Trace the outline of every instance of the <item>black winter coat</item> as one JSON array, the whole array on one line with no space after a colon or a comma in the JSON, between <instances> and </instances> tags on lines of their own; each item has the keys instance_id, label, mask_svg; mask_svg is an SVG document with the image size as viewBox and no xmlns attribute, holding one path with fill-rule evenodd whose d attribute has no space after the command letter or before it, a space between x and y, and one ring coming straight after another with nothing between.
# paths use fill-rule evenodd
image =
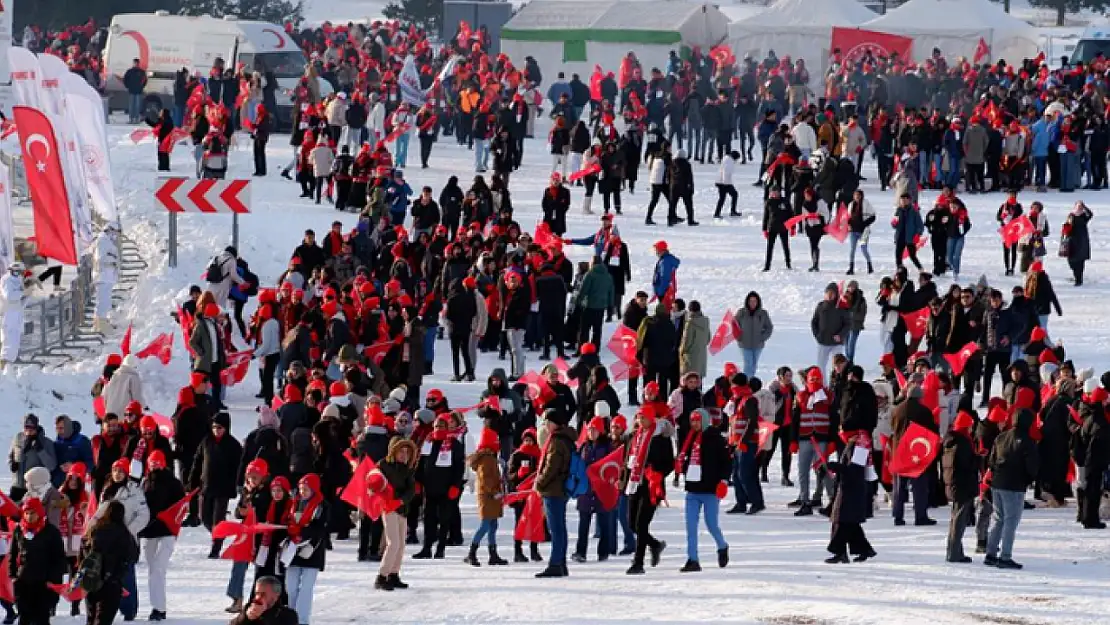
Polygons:
<instances>
[{"instance_id":1,"label":"black winter coat","mask_svg":"<svg viewBox=\"0 0 1110 625\"><path fill-rule=\"evenodd\" d=\"M9 575L13 581L25 584L61 583L68 566L68 561L65 555L64 544L59 530L47 521L41 530L30 537L24 534L22 527L17 525L12 536L9 557ZM123 533L127 535L127 540L133 542L125 527L121 526ZM111 557L105 553L106 558Z\"/></svg>"},{"instance_id":2,"label":"black winter coat","mask_svg":"<svg viewBox=\"0 0 1110 625\"><path fill-rule=\"evenodd\" d=\"M570 208L571 199L569 190L565 187L559 185L552 194L552 187L545 188L542 201L543 222L548 224L553 234L560 237L567 232L566 215Z\"/></svg>"},{"instance_id":3,"label":"black winter coat","mask_svg":"<svg viewBox=\"0 0 1110 625\"><path fill-rule=\"evenodd\" d=\"M991 489L1023 492L1037 479L1039 468L1039 458L1036 444L1029 435L1029 430L1033 422L1033 412L1023 408L1017 415L1014 427L998 435L991 450L988 463L992 473Z\"/></svg>"},{"instance_id":4,"label":"black winter coat","mask_svg":"<svg viewBox=\"0 0 1110 625\"><path fill-rule=\"evenodd\" d=\"M417 480L423 485L425 496L433 498L447 497L450 487L456 487L461 491L464 482L465 466L465 455L463 442L457 441L452 441L450 452L451 463L447 466L437 466L437 460L444 441L432 441L430 452L421 457L418 469Z\"/></svg>"},{"instance_id":5,"label":"black winter coat","mask_svg":"<svg viewBox=\"0 0 1110 625\"><path fill-rule=\"evenodd\" d=\"M179 502L185 495L185 490L182 484L174 475L171 468L149 472L143 482L143 488L150 515L148 525L138 533L138 538L159 538L172 535L164 522L158 519L157 515Z\"/></svg>"},{"instance_id":6,"label":"black winter coat","mask_svg":"<svg viewBox=\"0 0 1110 625\"><path fill-rule=\"evenodd\" d=\"M237 484L243 484L247 465L255 459L262 459L267 463L270 477L288 475L289 457L289 443L276 428L257 428L248 435L243 443L243 451L236 477Z\"/></svg>"},{"instance_id":7,"label":"black winter coat","mask_svg":"<svg viewBox=\"0 0 1110 625\"><path fill-rule=\"evenodd\" d=\"M972 441L968 436L952 431L947 434L942 443L942 466L946 497L951 501L957 503L963 503L973 500L979 493L979 462Z\"/></svg>"},{"instance_id":8,"label":"black winter coat","mask_svg":"<svg viewBox=\"0 0 1110 625\"><path fill-rule=\"evenodd\" d=\"M198 448L194 460L188 482L189 490L200 488L203 495L227 499L233 499L237 493L236 474L242 454L242 447L238 440L227 432L217 441L213 435L209 434Z\"/></svg>"},{"instance_id":9,"label":"black winter coat","mask_svg":"<svg viewBox=\"0 0 1110 625\"><path fill-rule=\"evenodd\" d=\"M674 324L668 315L654 315L643 322L642 337L638 354L640 362L646 366L661 369L671 366L676 358L676 347L679 336Z\"/></svg>"},{"instance_id":10,"label":"black winter coat","mask_svg":"<svg viewBox=\"0 0 1110 625\"><path fill-rule=\"evenodd\" d=\"M841 455L842 460L838 462L830 461L827 466L836 476L838 485L830 516L830 520L834 523L856 523L861 524L865 522L872 506L870 489L866 477L866 467L850 462L856 447L854 442L845 447Z\"/></svg>"},{"instance_id":11,"label":"black winter coat","mask_svg":"<svg viewBox=\"0 0 1110 625\"><path fill-rule=\"evenodd\" d=\"M700 454L701 478L693 482L689 478L689 468L693 450L692 445L684 460L682 468L684 476L685 491L689 493L715 493L717 487L720 482L728 479L732 470L732 459L725 440L718 428L709 427L702 432ZM684 445L685 441L681 441L679 445Z\"/></svg>"},{"instance_id":12,"label":"black winter coat","mask_svg":"<svg viewBox=\"0 0 1110 625\"><path fill-rule=\"evenodd\" d=\"M92 533L91 541L86 542L82 552L87 556L93 550L101 555L101 577L104 582L121 584L130 564L137 562L139 555L138 545L125 525L112 523L105 526ZM61 564L65 566L64 557Z\"/></svg>"}]
</instances>

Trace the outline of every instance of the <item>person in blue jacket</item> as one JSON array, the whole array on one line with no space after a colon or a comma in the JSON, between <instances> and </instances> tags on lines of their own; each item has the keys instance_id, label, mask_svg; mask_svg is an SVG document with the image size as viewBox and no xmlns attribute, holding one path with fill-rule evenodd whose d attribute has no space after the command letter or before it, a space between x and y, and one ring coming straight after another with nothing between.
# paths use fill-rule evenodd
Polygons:
<instances>
[{"instance_id":1,"label":"person in blue jacket","mask_svg":"<svg viewBox=\"0 0 1110 625\"><path fill-rule=\"evenodd\" d=\"M962 140L963 130L961 121L958 118L953 120L943 136L943 147L947 154L949 165L945 180L947 185L956 190L960 179L962 155Z\"/></svg>"},{"instance_id":2,"label":"person in blue jacket","mask_svg":"<svg viewBox=\"0 0 1110 625\"><path fill-rule=\"evenodd\" d=\"M57 465L51 480L59 488L66 474L74 463L81 462L88 468L94 467L94 461L91 440L81 432L81 424L64 415L60 415L55 419L56 429L56 437L54 441L54 448Z\"/></svg>"},{"instance_id":3,"label":"person in blue jacket","mask_svg":"<svg viewBox=\"0 0 1110 625\"><path fill-rule=\"evenodd\" d=\"M610 238L614 236L619 236L619 231L614 227L611 214L605 214L601 216L601 226L595 234L586 237L576 238L567 238L563 239L563 244L574 245L589 245L593 247L593 255L599 257L603 257L608 245Z\"/></svg>"},{"instance_id":4,"label":"person in blue jacket","mask_svg":"<svg viewBox=\"0 0 1110 625\"><path fill-rule=\"evenodd\" d=\"M413 191L409 184L405 181L403 171L397 168L394 172L393 178L389 183L386 190L386 198L390 213L391 223L394 226L403 225L410 199L413 194Z\"/></svg>"},{"instance_id":5,"label":"person in blue jacket","mask_svg":"<svg viewBox=\"0 0 1110 625\"><path fill-rule=\"evenodd\" d=\"M1046 191L1046 170L1050 148L1052 143L1054 123L1051 114L1047 114L1031 126L1032 137L1031 146L1031 153L1034 169L1034 183L1038 192L1042 193Z\"/></svg>"},{"instance_id":6,"label":"person in blue jacket","mask_svg":"<svg viewBox=\"0 0 1110 625\"><path fill-rule=\"evenodd\" d=\"M677 287L677 273L680 263L678 258L671 254L665 241L659 241L654 244L657 261L653 274L652 285L655 297L669 310L674 300Z\"/></svg>"},{"instance_id":7,"label":"person in blue jacket","mask_svg":"<svg viewBox=\"0 0 1110 625\"><path fill-rule=\"evenodd\" d=\"M896 245L895 258L898 268L903 266L902 259L904 251L908 253L909 258L919 271L923 267L918 260L916 252L918 240L924 231L923 221L917 207L913 205L910 195L906 193L899 198L899 203L891 226L895 229L895 241Z\"/></svg>"}]
</instances>

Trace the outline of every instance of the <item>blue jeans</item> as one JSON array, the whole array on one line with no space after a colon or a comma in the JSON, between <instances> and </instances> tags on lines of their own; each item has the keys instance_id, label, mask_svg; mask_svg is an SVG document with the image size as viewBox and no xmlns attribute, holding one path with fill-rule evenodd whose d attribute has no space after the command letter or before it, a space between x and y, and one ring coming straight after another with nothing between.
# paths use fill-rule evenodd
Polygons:
<instances>
[{"instance_id":1,"label":"blue jeans","mask_svg":"<svg viewBox=\"0 0 1110 625\"><path fill-rule=\"evenodd\" d=\"M1069 191L1074 189L1073 178L1076 175L1074 171L1077 167L1074 153L1059 153L1060 191Z\"/></svg>"},{"instance_id":2,"label":"blue jeans","mask_svg":"<svg viewBox=\"0 0 1110 625\"><path fill-rule=\"evenodd\" d=\"M947 184L954 189L957 187L960 180L961 172L961 159L958 157L951 157L949 158L950 164L950 170L947 175Z\"/></svg>"},{"instance_id":3,"label":"blue jeans","mask_svg":"<svg viewBox=\"0 0 1110 625\"><path fill-rule=\"evenodd\" d=\"M743 365L743 372L749 379L754 376L757 370L762 348L758 348L748 349L742 349Z\"/></svg>"},{"instance_id":4,"label":"blue jeans","mask_svg":"<svg viewBox=\"0 0 1110 625\"><path fill-rule=\"evenodd\" d=\"M395 143L394 154L395 165L402 168L406 165L407 159L407 155L410 138L410 134L406 131L398 137Z\"/></svg>"},{"instance_id":5,"label":"blue jeans","mask_svg":"<svg viewBox=\"0 0 1110 625\"><path fill-rule=\"evenodd\" d=\"M127 618L134 619L138 612L139 607L138 602L138 591L136 581L135 564L131 563L128 567L123 580L123 588L130 594L120 599L119 610L120 614Z\"/></svg>"},{"instance_id":6,"label":"blue jeans","mask_svg":"<svg viewBox=\"0 0 1110 625\"><path fill-rule=\"evenodd\" d=\"M297 612L299 623L305 625L310 623L312 609L314 586L319 571L314 568L305 568L297 566L292 566L286 571L286 590L288 598L287 605Z\"/></svg>"},{"instance_id":7,"label":"blue jeans","mask_svg":"<svg viewBox=\"0 0 1110 625\"><path fill-rule=\"evenodd\" d=\"M1011 346L1010 361L1011 363L1023 358L1023 345L1012 344Z\"/></svg>"},{"instance_id":8,"label":"blue jeans","mask_svg":"<svg viewBox=\"0 0 1110 625\"><path fill-rule=\"evenodd\" d=\"M496 537L498 526L498 519L483 519L479 527L475 533L471 542L472 546L480 545L482 538L488 536L488 543L490 547L495 547L497 543Z\"/></svg>"},{"instance_id":9,"label":"blue jeans","mask_svg":"<svg viewBox=\"0 0 1110 625\"><path fill-rule=\"evenodd\" d=\"M424 356L425 362L429 367L432 366L434 360L435 346L438 334L438 324L425 328L424 351Z\"/></svg>"},{"instance_id":10,"label":"blue jeans","mask_svg":"<svg viewBox=\"0 0 1110 625\"><path fill-rule=\"evenodd\" d=\"M845 355L848 359L850 361L854 363L855 361L856 346L860 333L859 331L849 331L847 334L845 344Z\"/></svg>"},{"instance_id":11,"label":"blue jeans","mask_svg":"<svg viewBox=\"0 0 1110 625\"><path fill-rule=\"evenodd\" d=\"M128 108L129 120L134 123L142 119L143 98L143 94L128 94Z\"/></svg>"},{"instance_id":12,"label":"blue jeans","mask_svg":"<svg viewBox=\"0 0 1110 625\"><path fill-rule=\"evenodd\" d=\"M172 111L172 119L174 120L175 126L179 127L183 127L184 117L184 107L179 105L175 104Z\"/></svg>"},{"instance_id":13,"label":"blue jeans","mask_svg":"<svg viewBox=\"0 0 1110 625\"><path fill-rule=\"evenodd\" d=\"M698 562L698 539L700 515L703 509L707 528L714 540L718 551L729 547L719 527L719 500L715 493L688 493L685 498L685 518L688 560Z\"/></svg>"},{"instance_id":14,"label":"blue jeans","mask_svg":"<svg viewBox=\"0 0 1110 625\"><path fill-rule=\"evenodd\" d=\"M609 518L609 524L611 528L611 534L613 541L610 552L612 554L617 554L616 539L618 521L623 535L623 545L625 550L632 550L635 546L635 536L630 523L628 505L628 496L622 493L619 497L618 505Z\"/></svg>"},{"instance_id":15,"label":"blue jeans","mask_svg":"<svg viewBox=\"0 0 1110 625\"><path fill-rule=\"evenodd\" d=\"M568 536L566 518L567 497L543 497L543 503L545 515L552 540L551 552L549 558L549 565L565 565L568 542Z\"/></svg>"},{"instance_id":16,"label":"blue jeans","mask_svg":"<svg viewBox=\"0 0 1110 625\"><path fill-rule=\"evenodd\" d=\"M915 522L922 522L928 518L929 490L928 473L916 478L894 476L893 480L892 503L892 516L897 521L904 521L904 508L910 492L912 489Z\"/></svg>"},{"instance_id":17,"label":"blue jeans","mask_svg":"<svg viewBox=\"0 0 1110 625\"><path fill-rule=\"evenodd\" d=\"M923 184L927 184L929 181L929 174L930 166L933 161L933 156L928 153L922 152L920 158L918 159L919 165L919 180Z\"/></svg>"},{"instance_id":18,"label":"blue jeans","mask_svg":"<svg viewBox=\"0 0 1110 625\"><path fill-rule=\"evenodd\" d=\"M951 267L954 274L957 275L960 273L960 267L963 248L964 249L965 237L949 237L947 243L946 262Z\"/></svg>"},{"instance_id":19,"label":"blue jeans","mask_svg":"<svg viewBox=\"0 0 1110 625\"><path fill-rule=\"evenodd\" d=\"M486 139L474 139L474 145L475 171L482 171L487 169L488 151L488 144Z\"/></svg>"},{"instance_id":20,"label":"blue jeans","mask_svg":"<svg viewBox=\"0 0 1110 625\"><path fill-rule=\"evenodd\" d=\"M764 506L764 500L758 474L758 466L756 461L757 445L751 444L746 451L736 451L734 455L733 470L733 483L737 505L743 508Z\"/></svg>"},{"instance_id":21,"label":"blue jeans","mask_svg":"<svg viewBox=\"0 0 1110 625\"><path fill-rule=\"evenodd\" d=\"M992 489L993 516L987 543L987 556L1009 561L1012 557L1012 550L1017 528L1022 516L1024 507L1024 492Z\"/></svg>"},{"instance_id":22,"label":"blue jeans","mask_svg":"<svg viewBox=\"0 0 1110 625\"><path fill-rule=\"evenodd\" d=\"M1047 156L1033 156L1034 168L1034 184L1037 186L1045 186L1047 161Z\"/></svg>"},{"instance_id":23,"label":"blue jeans","mask_svg":"<svg viewBox=\"0 0 1110 625\"><path fill-rule=\"evenodd\" d=\"M944 183L945 181L944 174L941 168L943 160L943 153L939 151L931 156L937 173L937 183ZM929 179L928 174L921 180L928 181Z\"/></svg>"},{"instance_id":24,"label":"blue jeans","mask_svg":"<svg viewBox=\"0 0 1110 625\"><path fill-rule=\"evenodd\" d=\"M614 522L617 509L605 511L595 502L594 509L590 512L579 511L578 533L575 554L585 557L588 547L592 517L597 515L598 541L597 552L599 559L606 558L616 550L616 528Z\"/></svg>"},{"instance_id":25,"label":"blue jeans","mask_svg":"<svg viewBox=\"0 0 1110 625\"><path fill-rule=\"evenodd\" d=\"M1048 313L1044 315L1038 315L1039 325L1045 330L1046 334L1045 343L1047 344L1051 344L1048 335L1048 328L1050 316Z\"/></svg>"},{"instance_id":26,"label":"blue jeans","mask_svg":"<svg viewBox=\"0 0 1110 625\"><path fill-rule=\"evenodd\" d=\"M244 594L245 576L250 564L249 562L233 562L226 592L226 595L231 599L244 599Z\"/></svg>"},{"instance_id":27,"label":"blue jeans","mask_svg":"<svg viewBox=\"0 0 1110 625\"><path fill-rule=\"evenodd\" d=\"M854 265L856 249L863 234L861 233L849 232L850 254L850 265ZM869 250L867 243L863 243L859 248L864 257L869 264L872 262L870 257Z\"/></svg>"}]
</instances>

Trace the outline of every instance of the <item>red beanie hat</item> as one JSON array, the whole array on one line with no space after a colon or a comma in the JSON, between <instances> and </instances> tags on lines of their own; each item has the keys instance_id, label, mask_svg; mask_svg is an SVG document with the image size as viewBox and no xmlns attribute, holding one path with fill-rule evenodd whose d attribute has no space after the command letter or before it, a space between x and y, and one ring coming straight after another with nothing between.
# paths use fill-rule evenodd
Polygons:
<instances>
[{"instance_id":1,"label":"red beanie hat","mask_svg":"<svg viewBox=\"0 0 1110 625\"><path fill-rule=\"evenodd\" d=\"M1059 360L1055 353L1050 348L1046 348L1041 351L1038 357L1038 363L1041 364L1051 363L1055 364L1059 364Z\"/></svg>"},{"instance_id":2,"label":"red beanie hat","mask_svg":"<svg viewBox=\"0 0 1110 625\"><path fill-rule=\"evenodd\" d=\"M327 317L331 317L335 315L338 311L338 303L334 300L329 300L324 303L321 308L322 313Z\"/></svg>"},{"instance_id":3,"label":"red beanie hat","mask_svg":"<svg viewBox=\"0 0 1110 625\"><path fill-rule=\"evenodd\" d=\"M580 352L582 355L597 354L597 347L592 343L585 343L580 346Z\"/></svg>"},{"instance_id":4,"label":"red beanie hat","mask_svg":"<svg viewBox=\"0 0 1110 625\"><path fill-rule=\"evenodd\" d=\"M969 432L974 425L974 418L966 411L960 410L952 424L952 428L959 431Z\"/></svg>"},{"instance_id":5,"label":"red beanie hat","mask_svg":"<svg viewBox=\"0 0 1110 625\"><path fill-rule=\"evenodd\" d=\"M595 417L589 421L588 427L596 430L600 433L604 434L606 431L605 423L605 419L601 417Z\"/></svg>"},{"instance_id":6,"label":"red beanie hat","mask_svg":"<svg viewBox=\"0 0 1110 625\"><path fill-rule=\"evenodd\" d=\"M287 384L283 390L283 398L286 403L294 402L301 402L303 399L303 394L299 387L294 384Z\"/></svg>"},{"instance_id":7,"label":"red beanie hat","mask_svg":"<svg viewBox=\"0 0 1110 625\"><path fill-rule=\"evenodd\" d=\"M200 372L193 372L190 376L190 386L194 388L203 384L207 382L208 378L207 374Z\"/></svg>"},{"instance_id":8,"label":"red beanie hat","mask_svg":"<svg viewBox=\"0 0 1110 625\"><path fill-rule=\"evenodd\" d=\"M120 458L114 462L111 466L111 470L120 469L125 473L129 473L130 469L130 459L126 458Z\"/></svg>"},{"instance_id":9,"label":"red beanie hat","mask_svg":"<svg viewBox=\"0 0 1110 625\"><path fill-rule=\"evenodd\" d=\"M725 377L731 379L735 374L739 372L738 366L734 363L729 362L724 365L723 373Z\"/></svg>"},{"instance_id":10,"label":"red beanie hat","mask_svg":"<svg viewBox=\"0 0 1110 625\"><path fill-rule=\"evenodd\" d=\"M133 414L142 415L143 411L141 403L137 401L132 401L127 404L125 410L125 414L128 413Z\"/></svg>"},{"instance_id":11,"label":"red beanie hat","mask_svg":"<svg viewBox=\"0 0 1110 625\"><path fill-rule=\"evenodd\" d=\"M1041 326L1037 326L1031 331L1030 336L1030 342L1040 341L1044 341L1047 337L1047 333L1045 329Z\"/></svg>"},{"instance_id":12,"label":"red beanie hat","mask_svg":"<svg viewBox=\"0 0 1110 625\"><path fill-rule=\"evenodd\" d=\"M106 366L120 366L122 363L122 355L113 353L108 356L106 362Z\"/></svg>"},{"instance_id":13,"label":"red beanie hat","mask_svg":"<svg viewBox=\"0 0 1110 625\"><path fill-rule=\"evenodd\" d=\"M612 418L611 423L611 427L617 427L626 432L628 428L627 419L622 415L619 414Z\"/></svg>"},{"instance_id":14,"label":"red beanie hat","mask_svg":"<svg viewBox=\"0 0 1110 625\"><path fill-rule=\"evenodd\" d=\"M329 396L332 397L343 396L349 392L345 383L340 381L332 382L329 388Z\"/></svg>"},{"instance_id":15,"label":"red beanie hat","mask_svg":"<svg viewBox=\"0 0 1110 625\"><path fill-rule=\"evenodd\" d=\"M496 452L500 450L500 442L498 434L493 430L489 428L484 428L479 436L478 450L490 450Z\"/></svg>"},{"instance_id":16,"label":"red beanie hat","mask_svg":"<svg viewBox=\"0 0 1110 625\"><path fill-rule=\"evenodd\" d=\"M154 431L158 430L158 424L152 416L148 415L142 417L140 421L140 431Z\"/></svg>"},{"instance_id":17,"label":"red beanie hat","mask_svg":"<svg viewBox=\"0 0 1110 625\"><path fill-rule=\"evenodd\" d=\"M148 455L146 466L149 471L161 470L166 468L167 464L166 458L164 452L160 450L155 450Z\"/></svg>"},{"instance_id":18,"label":"red beanie hat","mask_svg":"<svg viewBox=\"0 0 1110 625\"><path fill-rule=\"evenodd\" d=\"M263 458L257 458L249 462L245 470L245 474L251 474L253 473L264 478L269 475L269 470L268 463Z\"/></svg>"}]
</instances>

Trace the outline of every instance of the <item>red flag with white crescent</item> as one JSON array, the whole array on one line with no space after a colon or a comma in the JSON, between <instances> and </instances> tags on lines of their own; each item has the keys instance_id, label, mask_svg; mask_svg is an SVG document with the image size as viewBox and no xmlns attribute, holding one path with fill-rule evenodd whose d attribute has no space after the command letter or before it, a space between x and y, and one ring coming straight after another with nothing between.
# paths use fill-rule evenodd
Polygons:
<instances>
[{"instance_id":1,"label":"red flag with white crescent","mask_svg":"<svg viewBox=\"0 0 1110 625\"><path fill-rule=\"evenodd\" d=\"M145 348L135 354L138 358L143 359L150 357L156 357L161 361L163 365L168 365L172 356L172 347L174 340L174 334L171 332L158 334Z\"/></svg>"},{"instance_id":2,"label":"red flag with white crescent","mask_svg":"<svg viewBox=\"0 0 1110 625\"><path fill-rule=\"evenodd\" d=\"M914 478L919 477L929 466L938 454L940 443L940 438L938 434L916 423L911 423L899 441L898 447L893 451L889 469L893 475Z\"/></svg>"},{"instance_id":3,"label":"red flag with white crescent","mask_svg":"<svg viewBox=\"0 0 1110 625\"><path fill-rule=\"evenodd\" d=\"M715 355L724 350L727 345L740 337L741 331L732 309L728 309L713 336L708 347L709 354Z\"/></svg>"},{"instance_id":4,"label":"red flag with white crescent","mask_svg":"<svg viewBox=\"0 0 1110 625\"><path fill-rule=\"evenodd\" d=\"M587 469L587 473L591 490L604 510L608 511L614 509L618 502L620 493L619 486L624 447L622 445L606 456L591 464Z\"/></svg>"},{"instance_id":5,"label":"red flag with white crescent","mask_svg":"<svg viewBox=\"0 0 1110 625\"><path fill-rule=\"evenodd\" d=\"M179 501L157 515L157 519L163 522L163 523L174 537L178 536L183 523L188 514L191 501L200 489L195 489L188 493Z\"/></svg>"},{"instance_id":6,"label":"red flag with white crescent","mask_svg":"<svg viewBox=\"0 0 1110 625\"><path fill-rule=\"evenodd\" d=\"M31 107L17 105L12 108L16 125L21 129L20 140L25 165L28 189L32 199L34 232L38 254L69 265L77 265L77 254L70 205L58 145L53 126L44 113Z\"/></svg>"},{"instance_id":7,"label":"red flag with white crescent","mask_svg":"<svg viewBox=\"0 0 1110 625\"><path fill-rule=\"evenodd\" d=\"M944 357L951 367L952 373L957 376L962 375L968 361L979 350L977 342L970 342L954 354L943 354Z\"/></svg>"},{"instance_id":8,"label":"red flag with white crescent","mask_svg":"<svg viewBox=\"0 0 1110 625\"><path fill-rule=\"evenodd\" d=\"M900 313L910 335L915 340L920 339L926 332L929 315L929 310L927 306L920 309L909 313Z\"/></svg>"}]
</instances>

